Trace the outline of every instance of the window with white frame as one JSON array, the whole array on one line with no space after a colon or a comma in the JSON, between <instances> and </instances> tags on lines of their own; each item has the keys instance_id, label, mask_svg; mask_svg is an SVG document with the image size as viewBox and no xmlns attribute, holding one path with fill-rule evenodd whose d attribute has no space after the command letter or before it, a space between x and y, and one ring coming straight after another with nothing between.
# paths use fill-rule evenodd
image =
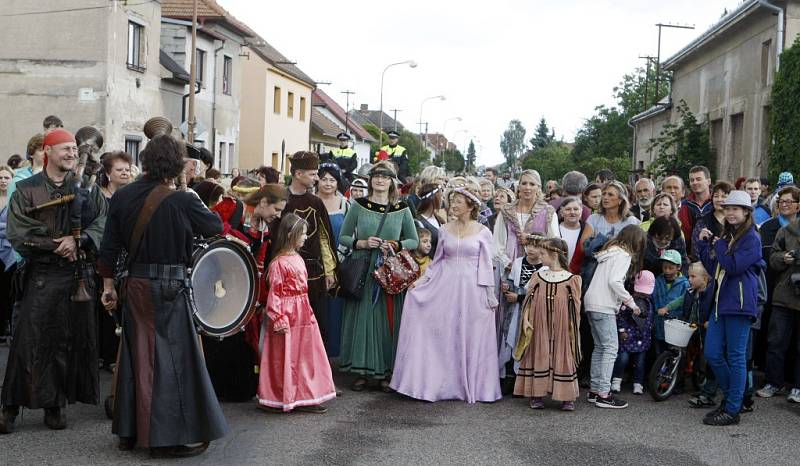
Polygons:
<instances>
[{"instance_id":1,"label":"window with white frame","mask_svg":"<svg viewBox=\"0 0 800 466\"><path fill-rule=\"evenodd\" d=\"M145 71L145 37L144 26L129 20L128 25L128 36L127 59L127 64L128 68L138 71Z\"/></svg>"}]
</instances>

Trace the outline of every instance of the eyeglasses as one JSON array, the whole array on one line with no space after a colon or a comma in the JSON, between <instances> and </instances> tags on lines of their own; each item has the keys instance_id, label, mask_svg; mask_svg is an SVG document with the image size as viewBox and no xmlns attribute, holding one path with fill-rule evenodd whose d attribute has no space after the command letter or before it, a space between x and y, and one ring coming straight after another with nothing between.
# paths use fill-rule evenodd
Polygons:
<instances>
[{"instance_id":1,"label":"eyeglasses","mask_svg":"<svg viewBox=\"0 0 800 466\"><path fill-rule=\"evenodd\" d=\"M799 201L796 201L792 199L793 200L779 200L778 203L780 205L791 205L796 203Z\"/></svg>"}]
</instances>

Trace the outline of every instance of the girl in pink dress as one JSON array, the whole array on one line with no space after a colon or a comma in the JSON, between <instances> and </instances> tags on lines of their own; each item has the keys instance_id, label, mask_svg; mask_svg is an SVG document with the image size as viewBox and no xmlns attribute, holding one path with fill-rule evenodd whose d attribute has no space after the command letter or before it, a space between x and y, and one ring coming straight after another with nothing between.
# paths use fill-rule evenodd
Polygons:
<instances>
[{"instance_id":1,"label":"girl in pink dress","mask_svg":"<svg viewBox=\"0 0 800 466\"><path fill-rule=\"evenodd\" d=\"M261 358L258 394L259 406L268 412L287 412L295 410L322 414L328 410L322 403L335 397L336 393L331 370L319 329L308 298L307 273L303 259L296 253L307 239L307 222L296 215L287 213L281 222L273 248L275 253L268 269L269 287L266 310L268 319Z\"/></svg>"}]
</instances>

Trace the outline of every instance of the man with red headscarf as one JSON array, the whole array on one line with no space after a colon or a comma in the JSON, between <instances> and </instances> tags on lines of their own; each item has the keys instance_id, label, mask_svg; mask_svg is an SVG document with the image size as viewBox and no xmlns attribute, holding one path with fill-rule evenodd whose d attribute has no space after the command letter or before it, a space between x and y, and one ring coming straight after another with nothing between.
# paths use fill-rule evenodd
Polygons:
<instances>
[{"instance_id":1,"label":"man with red headscarf","mask_svg":"<svg viewBox=\"0 0 800 466\"><path fill-rule=\"evenodd\" d=\"M44 423L51 429L66 428L66 417L63 411L67 402L97 403L99 390L98 375L97 332L93 258L100 244L106 219L106 203L99 190L86 191L80 188L75 174L78 158L78 149L74 136L62 127L49 132L44 138L45 166L44 170L18 183L10 202L7 235L14 248L25 260L22 293L2 390L2 409L0 413L0 433L12 433L19 406L45 410ZM76 294L78 279L83 279L88 294ZM70 200L77 195L79 202Z\"/></svg>"}]
</instances>

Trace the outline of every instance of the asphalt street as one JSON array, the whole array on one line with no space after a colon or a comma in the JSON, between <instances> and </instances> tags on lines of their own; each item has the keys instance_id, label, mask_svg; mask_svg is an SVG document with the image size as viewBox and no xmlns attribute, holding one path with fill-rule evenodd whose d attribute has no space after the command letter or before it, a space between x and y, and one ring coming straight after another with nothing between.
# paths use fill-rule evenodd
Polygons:
<instances>
[{"instance_id":1,"label":"asphalt street","mask_svg":"<svg viewBox=\"0 0 800 466\"><path fill-rule=\"evenodd\" d=\"M545 411L532 411L524 399L508 398L493 404L468 404L461 402L426 403L376 391L357 393L345 389L343 396L328 403L328 414L270 414L257 410L254 402L222 404L232 432L227 437L212 443L205 455L179 461L186 464L494 464L577 465L627 464L794 465L800 464L800 405L789 404L784 397L757 400L755 412L744 415L740 426L711 428L701 425L702 411L690 409L686 394L656 404L647 396L632 396L627 387L622 394L631 404L626 410L602 410L579 399L575 413L559 412L556 403L548 402ZM0 437L0 464L152 464L173 463L177 460L152 460L146 451L118 452L110 423L101 406L69 405L67 430L51 431L42 424L43 412L24 410L14 434ZM0 373L4 373L8 348L0 346ZM102 390L107 394L111 375L101 370ZM337 384L347 388L351 378L337 375Z\"/></svg>"}]
</instances>

